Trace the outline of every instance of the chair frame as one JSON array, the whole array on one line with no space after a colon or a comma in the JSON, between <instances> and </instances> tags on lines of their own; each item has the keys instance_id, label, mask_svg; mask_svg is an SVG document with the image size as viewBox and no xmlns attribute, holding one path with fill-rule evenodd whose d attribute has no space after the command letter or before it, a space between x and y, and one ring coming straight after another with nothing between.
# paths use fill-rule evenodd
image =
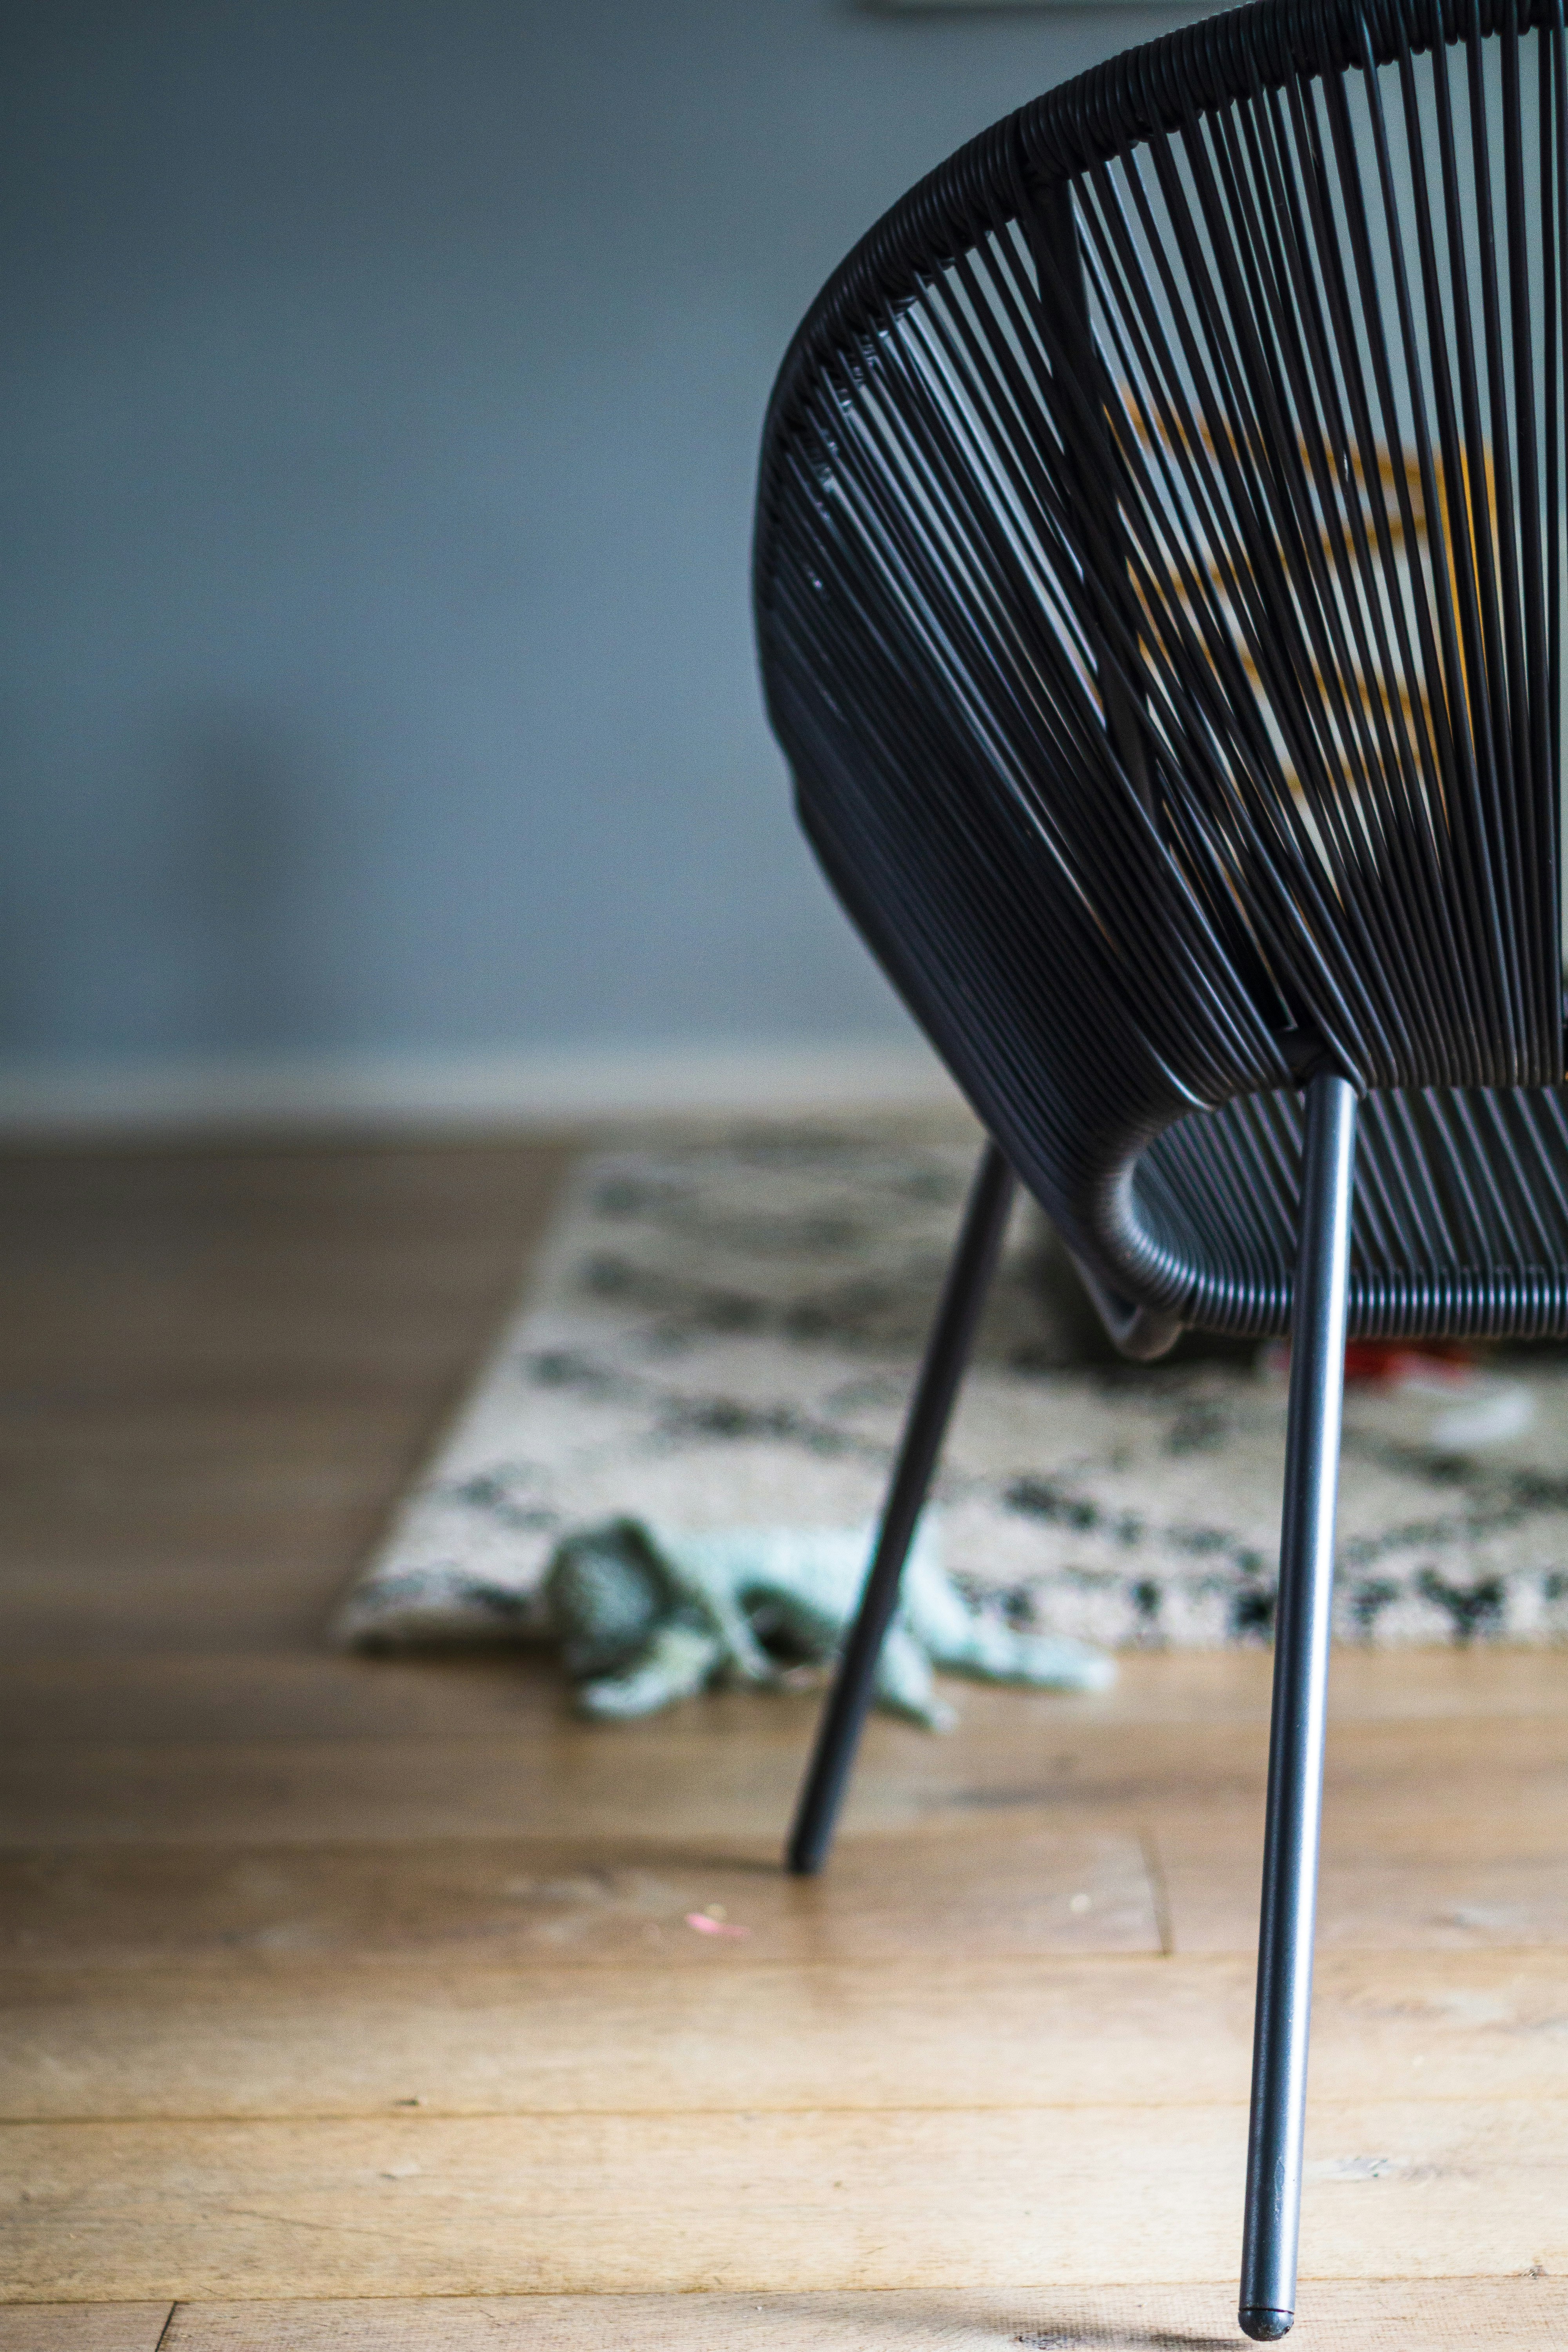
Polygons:
<instances>
[{"instance_id":1,"label":"chair frame","mask_svg":"<svg viewBox=\"0 0 1568 2352\"><path fill-rule=\"evenodd\" d=\"M1568 37L1563 0L1260 0L1113 59L985 131L892 209L828 282L784 358L765 431L755 556L757 624L771 716L795 771L801 821L837 893L974 1106L989 1133L903 1433L863 1597L820 1727L786 1853L795 1873L825 1866L899 1590L1019 1179L1050 1213L1123 1354L1162 1355L1183 1328L1292 1339L1239 2317L1251 2338L1278 2340L1293 2322L1346 1339L1568 1335L1568 1139L1558 880L1568 366ZM1321 835L1304 850L1223 625L1200 643L1151 568L1164 514L1106 427L1128 423L1091 318L1086 257L1104 325L1116 226L1105 172L1147 144L1175 187L1169 142L1284 92L1336 277L1313 320L1281 299L1292 377L1261 334L1233 364L1250 438L1279 461L1247 478L1225 417L1199 415L1216 468L1234 470L1237 562L1261 588L1247 626L1258 679L1295 627L1294 651L1258 700L1285 712L1368 675L1433 694L1407 732L1370 702L1353 782L1293 737ZM1038 562L1082 663L1058 667L1048 630L1026 641L1049 726L1013 701L994 754L909 691L928 645L974 703L1017 680L963 604L967 585L1008 547L968 528L936 404L896 339L945 268L963 278L971 310L927 326L952 354L981 315L973 252L1005 233L997 371L1018 362L990 450L1026 411L1050 453L1026 487ZM1449 47L1465 54L1482 209L1479 294L1455 292L1452 354L1433 362L1433 415L1412 423L1424 517L1446 529L1452 576L1430 563L1436 635L1406 646L1388 508L1413 545L1415 512L1390 385L1443 302L1422 184L1420 269L1380 297L1367 222L1400 208L1377 72L1396 68L1413 157L1423 134L1412 59L1436 59L1441 186L1459 276L1466 232L1447 83ZM1393 616L1399 657L1363 674L1341 649L1318 663L1289 600L1317 596L1317 498L1330 502ZM1520 47L1538 33L1545 444L1537 449ZM902 417L930 525L908 521L866 453L888 420L872 400L862 441L843 423L873 377ZM1227 835L1204 762L1233 718L1247 778L1275 830ZM1251 168L1283 228L1270 267L1315 250L1274 140L1285 115L1258 133ZM1204 1209L1251 1184L1268 1212L1232 1234L1145 1213L1187 1183ZM1495 228L1480 49L1493 40L1503 61L1503 225ZM1211 303L1267 311L1255 218ZM1363 76L1378 164L1366 197L1340 81ZM1194 163L1212 222L1247 177L1230 149ZM1039 1012L1072 993L1097 1000L1097 1021L1047 1038ZM1513 431L1519 494L1491 489L1491 430ZM1232 911L1254 891L1273 963L1257 963ZM1383 828L1369 856L1334 805L1358 795ZM997 590L997 643L1041 593ZM1376 559L1355 503L1387 457L1393 489L1371 498ZM1347 275L1328 183L1338 171L1353 259ZM1321 142L1301 91L1322 82L1330 138ZM1331 481L1318 442L1326 417L1343 428ZM993 756L1003 787L970 823ZM1331 346L1357 382L1342 410ZM1364 331L1374 404L1354 357ZM1170 446L1198 447L1190 415ZM1049 817L1048 856L1027 824Z\"/></svg>"},{"instance_id":2,"label":"chair frame","mask_svg":"<svg viewBox=\"0 0 1568 2352\"><path fill-rule=\"evenodd\" d=\"M1238 2324L1254 2340L1278 2340L1289 2331L1295 2308L1330 1652L1358 1097L1348 1080L1323 1073L1306 1088L1306 1164L1293 1319L1245 2208ZM861 1600L824 1709L784 1854L791 1874L814 1876L825 1867L871 1698L879 1650L897 1608L902 1570L935 1471L1015 1200L1016 1180L998 1145L989 1139L983 1150L909 1411Z\"/></svg>"}]
</instances>

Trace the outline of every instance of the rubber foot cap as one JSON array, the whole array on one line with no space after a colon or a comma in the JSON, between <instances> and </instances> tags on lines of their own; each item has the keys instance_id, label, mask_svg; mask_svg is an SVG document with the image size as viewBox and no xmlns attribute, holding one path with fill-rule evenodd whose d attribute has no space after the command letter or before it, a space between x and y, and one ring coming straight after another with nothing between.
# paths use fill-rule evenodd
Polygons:
<instances>
[{"instance_id":1,"label":"rubber foot cap","mask_svg":"<svg viewBox=\"0 0 1568 2352\"><path fill-rule=\"evenodd\" d=\"M1243 2333L1253 2340L1272 2342L1283 2338L1290 2330L1294 2318L1294 2311L1266 2306L1242 2306L1238 2312L1238 2321Z\"/></svg>"}]
</instances>

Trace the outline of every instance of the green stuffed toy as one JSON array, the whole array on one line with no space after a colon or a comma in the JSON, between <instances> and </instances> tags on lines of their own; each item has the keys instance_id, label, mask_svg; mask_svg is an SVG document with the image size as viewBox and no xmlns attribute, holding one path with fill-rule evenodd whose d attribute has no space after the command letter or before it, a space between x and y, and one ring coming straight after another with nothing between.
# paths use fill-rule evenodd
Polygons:
<instances>
[{"instance_id":1,"label":"green stuffed toy","mask_svg":"<svg viewBox=\"0 0 1568 2352\"><path fill-rule=\"evenodd\" d=\"M721 1681L778 1688L802 1665L830 1661L858 1606L873 1540L867 1529L759 1528L679 1533L630 1517L618 1517L571 1534L557 1546L547 1574L544 1597L584 1715L615 1721L647 1716ZM971 1609L942 1569L935 1527L928 1517L918 1531L904 1570L900 1602L879 1659L874 1693L880 1706L934 1730L950 1727L955 1717L932 1690L933 1666L990 1680L1077 1691L1105 1689L1115 1678L1111 1660L1079 1641L1025 1633Z\"/></svg>"}]
</instances>

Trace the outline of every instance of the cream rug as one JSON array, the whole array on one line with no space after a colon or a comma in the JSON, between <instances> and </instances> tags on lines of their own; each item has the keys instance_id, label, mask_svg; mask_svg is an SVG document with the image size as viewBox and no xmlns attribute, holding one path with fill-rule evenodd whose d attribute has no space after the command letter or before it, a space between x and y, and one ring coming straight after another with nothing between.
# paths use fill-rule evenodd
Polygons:
<instances>
[{"instance_id":1,"label":"cream rug","mask_svg":"<svg viewBox=\"0 0 1568 2352\"><path fill-rule=\"evenodd\" d=\"M569 1528L622 1512L690 1529L760 1523L842 1527L873 1521L974 1157L974 1142L842 1124L691 1141L632 1143L581 1164L518 1311L444 1441L339 1613L336 1634L355 1645L509 1640L541 1633L540 1580L555 1541ZM1107 1644L1210 1646L1261 1638L1270 1624L1278 1540L1286 1386L1277 1360L1130 1367L1097 1361L1069 1269L1037 1212L1016 1213L993 1302L947 1451L938 1494L945 1562L970 1597L1018 1622ZM1342 1635L1376 1643L1568 1636L1568 1361L1516 1354L1468 1372L1352 1388L1347 1398L1338 1609Z\"/></svg>"}]
</instances>

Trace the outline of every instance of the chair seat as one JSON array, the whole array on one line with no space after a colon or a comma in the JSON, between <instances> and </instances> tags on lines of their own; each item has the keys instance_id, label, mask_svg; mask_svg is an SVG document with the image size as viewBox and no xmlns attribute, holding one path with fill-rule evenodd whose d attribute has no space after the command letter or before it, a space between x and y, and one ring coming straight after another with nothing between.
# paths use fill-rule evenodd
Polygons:
<instances>
[{"instance_id":1,"label":"chair seat","mask_svg":"<svg viewBox=\"0 0 1568 2352\"><path fill-rule=\"evenodd\" d=\"M1568 1336L1568 1088L1436 1090L1373 1092L1363 1101L1359 1125L1349 1315L1352 1335L1370 1338ZM1166 1129L1101 1194L1093 1224L1095 1270L1125 1299L1143 1308L1138 1353L1156 1353L1158 1322L1242 1335L1282 1334L1289 1329L1300 1218L1300 1099L1293 1091L1239 1097L1217 1110L1194 1112Z\"/></svg>"}]
</instances>

